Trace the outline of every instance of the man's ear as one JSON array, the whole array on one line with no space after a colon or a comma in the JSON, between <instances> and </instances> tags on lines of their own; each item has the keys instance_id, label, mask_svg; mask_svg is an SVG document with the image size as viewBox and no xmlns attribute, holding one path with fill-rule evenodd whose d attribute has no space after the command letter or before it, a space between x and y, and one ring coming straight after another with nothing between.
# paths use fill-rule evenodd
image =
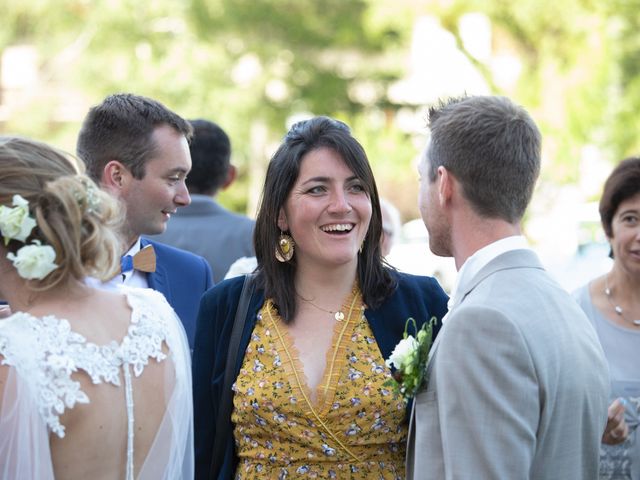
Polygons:
<instances>
[{"instance_id":1,"label":"man's ear","mask_svg":"<svg viewBox=\"0 0 640 480\"><path fill-rule=\"evenodd\" d=\"M439 166L437 172L438 194L440 205L443 205L450 202L453 193L454 185L453 186L454 179L448 170L443 166Z\"/></svg>"},{"instance_id":2,"label":"man's ear","mask_svg":"<svg viewBox=\"0 0 640 480\"><path fill-rule=\"evenodd\" d=\"M284 232L289 230L287 219L283 208L281 208L279 213L278 220L278 226L280 230Z\"/></svg>"},{"instance_id":3,"label":"man's ear","mask_svg":"<svg viewBox=\"0 0 640 480\"><path fill-rule=\"evenodd\" d=\"M223 190L230 186L235 180L237 175L237 170L235 166L233 165L229 165L229 166L226 178L224 182L221 187L221 190Z\"/></svg>"},{"instance_id":4,"label":"man's ear","mask_svg":"<svg viewBox=\"0 0 640 480\"><path fill-rule=\"evenodd\" d=\"M128 185L131 175L128 169L120 162L116 160L111 160L104 166L101 182L101 186L107 190L116 194L120 192Z\"/></svg>"}]
</instances>

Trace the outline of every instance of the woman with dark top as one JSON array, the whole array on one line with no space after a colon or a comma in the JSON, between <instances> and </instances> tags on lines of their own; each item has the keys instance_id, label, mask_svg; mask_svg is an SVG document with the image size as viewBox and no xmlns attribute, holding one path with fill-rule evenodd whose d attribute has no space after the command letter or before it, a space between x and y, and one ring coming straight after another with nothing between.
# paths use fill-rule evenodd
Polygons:
<instances>
[{"instance_id":1,"label":"woman with dark top","mask_svg":"<svg viewBox=\"0 0 640 480\"><path fill-rule=\"evenodd\" d=\"M387 267L381 259L380 242L382 223L377 189L365 152L344 123L323 116L294 124L270 162L266 176L254 239L258 265L255 279L256 289L251 298L234 370L233 405L224 458L215 468L218 478L296 478L306 474L314 478L390 479L403 478L407 428L407 406L387 383L392 374L384 362L402 337L408 317L415 318L418 328L433 316L439 319L446 313L447 295L433 278L401 274ZM238 277L220 283L203 296L198 318L194 356L194 402L197 479L209 478L220 403L230 335L245 277Z\"/></svg>"}]
</instances>

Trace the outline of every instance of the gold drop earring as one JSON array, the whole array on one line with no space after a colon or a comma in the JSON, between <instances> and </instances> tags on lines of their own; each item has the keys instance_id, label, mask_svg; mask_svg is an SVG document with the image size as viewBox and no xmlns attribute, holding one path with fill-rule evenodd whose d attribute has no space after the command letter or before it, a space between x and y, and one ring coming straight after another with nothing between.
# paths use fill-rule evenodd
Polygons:
<instances>
[{"instance_id":1,"label":"gold drop earring","mask_svg":"<svg viewBox=\"0 0 640 480\"><path fill-rule=\"evenodd\" d=\"M280 262L287 262L291 260L294 254L295 247L295 243L293 239L290 235L281 232L280 237L279 235L278 243L275 249L275 255L276 259Z\"/></svg>"}]
</instances>

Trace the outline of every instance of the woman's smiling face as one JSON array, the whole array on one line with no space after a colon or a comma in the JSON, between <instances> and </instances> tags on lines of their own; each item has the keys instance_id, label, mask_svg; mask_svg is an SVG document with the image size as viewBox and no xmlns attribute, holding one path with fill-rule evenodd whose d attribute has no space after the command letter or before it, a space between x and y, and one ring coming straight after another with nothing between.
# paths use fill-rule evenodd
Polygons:
<instances>
[{"instance_id":1,"label":"woman's smiling face","mask_svg":"<svg viewBox=\"0 0 640 480\"><path fill-rule=\"evenodd\" d=\"M640 193L632 197L628 198L620 203L612 220L611 225L613 236L609 239L614 255L614 261L619 264L625 270L633 275L640 276Z\"/></svg>"},{"instance_id":2,"label":"woman's smiling face","mask_svg":"<svg viewBox=\"0 0 640 480\"><path fill-rule=\"evenodd\" d=\"M371 200L362 181L351 171L339 154L330 148L322 147L311 151L302 158L299 175L280 213L278 225L281 230L290 232L296 244L295 254L298 265L320 266L343 265L353 261L357 265L357 255L368 230L372 212Z\"/></svg>"}]
</instances>

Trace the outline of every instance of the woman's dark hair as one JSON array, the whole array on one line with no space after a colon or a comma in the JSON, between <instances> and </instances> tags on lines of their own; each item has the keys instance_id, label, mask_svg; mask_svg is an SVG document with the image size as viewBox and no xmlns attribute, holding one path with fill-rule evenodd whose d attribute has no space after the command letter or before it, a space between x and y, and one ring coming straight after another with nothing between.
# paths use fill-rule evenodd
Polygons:
<instances>
[{"instance_id":1,"label":"woman's dark hair","mask_svg":"<svg viewBox=\"0 0 640 480\"><path fill-rule=\"evenodd\" d=\"M380 240L382 229L381 212L376 184L365 151L356 139L351 135L349 127L344 123L322 116L294 124L273 156L268 166L254 233L254 243L258 266L258 284L264 288L266 298L272 298L283 320L289 324L296 314L296 298L294 281L297 264L295 255L289 262L278 262L275 257L275 251L281 231L278 226L278 217L298 177L302 160L309 152L322 148L329 148L338 154L353 173L361 180L372 205L372 216L358 261L358 280L365 304L372 308L379 306L393 291L396 283L383 263L380 250Z\"/></svg>"},{"instance_id":2,"label":"woman's dark hair","mask_svg":"<svg viewBox=\"0 0 640 480\"><path fill-rule=\"evenodd\" d=\"M600 216L603 229L609 238L613 238L612 221L619 206L622 202L640 193L640 157L630 157L619 163L606 180L599 205Z\"/></svg>"}]
</instances>

